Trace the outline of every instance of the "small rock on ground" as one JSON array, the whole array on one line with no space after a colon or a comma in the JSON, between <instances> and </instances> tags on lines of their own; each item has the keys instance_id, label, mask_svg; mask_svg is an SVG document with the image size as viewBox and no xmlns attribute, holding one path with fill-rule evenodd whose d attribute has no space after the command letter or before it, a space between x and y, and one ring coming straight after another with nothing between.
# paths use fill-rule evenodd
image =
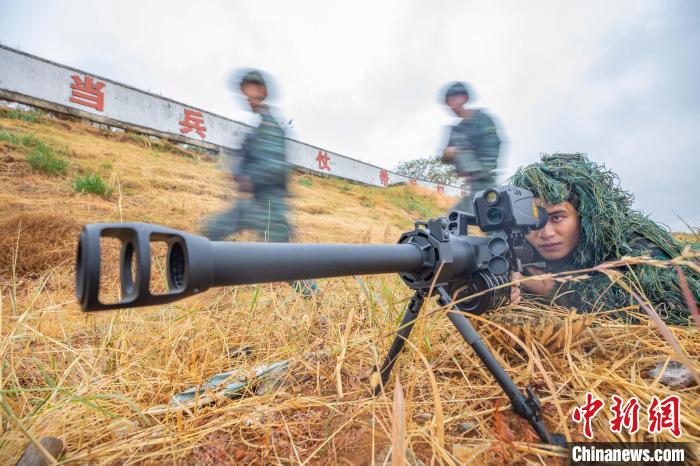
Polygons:
<instances>
[{"instance_id":1,"label":"small rock on ground","mask_svg":"<svg viewBox=\"0 0 700 466\"><path fill-rule=\"evenodd\" d=\"M670 361L668 365L662 374L659 381L664 384L676 388L684 388L689 387L695 384L695 381L691 372L688 368L681 363L676 361ZM649 371L649 376L654 379L657 377L664 366L664 362L659 362L654 369Z\"/></svg>"},{"instance_id":2,"label":"small rock on ground","mask_svg":"<svg viewBox=\"0 0 700 466\"><path fill-rule=\"evenodd\" d=\"M475 425L469 422L461 422L457 424L457 431L460 433L465 433L475 428Z\"/></svg>"}]
</instances>

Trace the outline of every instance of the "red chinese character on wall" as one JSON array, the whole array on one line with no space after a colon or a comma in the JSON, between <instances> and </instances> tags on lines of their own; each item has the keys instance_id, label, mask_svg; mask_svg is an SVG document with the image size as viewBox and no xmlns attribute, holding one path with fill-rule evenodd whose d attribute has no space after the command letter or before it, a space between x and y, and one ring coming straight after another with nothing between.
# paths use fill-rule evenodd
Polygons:
<instances>
[{"instance_id":1,"label":"red chinese character on wall","mask_svg":"<svg viewBox=\"0 0 700 466\"><path fill-rule=\"evenodd\" d=\"M416 186L417 185L417 181L414 179L410 179L409 184L413 186Z\"/></svg>"},{"instance_id":2,"label":"red chinese character on wall","mask_svg":"<svg viewBox=\"0 0 700 466\"><path fill-rule=\"evenodd\" d=\"M655 434L660 432L665 429L669 430L677 439L681 435L680 416L680 398L676 395L670 395L661 402L657 396L652 396L652 400L648 409L649 433Z\"/></svg>"},{"instance_id":3,"label":"red chinese character on wall","mask_svg":"<svg viewBox=\"0 0 700 466\"><path fill-rule=\"evenodd\" d=\"M592 420L604 405L604 401L595 397L589 392L586 395L586 402L583 406L575 408L572 414L572 419L577 423L584 422L584 427L583 432L586 437L590 439L593 437L591 424Z\"/></svg>"},{"instance_id":4,"label":"red chinese character on wall","mask_svg":"<svg viewBox=\"0 0 700 466\"><path fill-rule=\"evenodd\" d=\"M383 186L388 186L389 182L389 175L387 170L381 169L379 175L380 181Z\"/></svg>"},{"instance_id":5,"label":"red chinese character on wall","mask_svg":"<svg viewBox=\"0 0 700 466\"><path fill-rule=\"evenodd\" d=\"M611 432L621 433L623 425L631 435L635 433L639 430L639 412L640 404L636 397L632 397L628 402L623 404L623 399L616 395L612 395L613 403L610 408L614 415L614 417L609 422Z\"/></svg>"},{"instance_id":6,"label":"red chinese character on wall","mask_svg":"<svg viewBox=\"0 0 700 466\"><path fill-rule=\"evenodd\" d=\"M445 189L443 185L439 184L438 184L436 188L436 191L440 194L444 194L444 189Z\"/></svg>"},{"instance_id":7,"label":"red chinese character on wall","mask_svg":"<svg viewBox=\"0 0 700 466\"><path fill-rule=\"evenodd\" d=\"M102 91L106 84L102 82L94 82L93 78L86 75L83 81L79 75L71 76L73 82L71 85L72 92L69 101L76 104L94 108L99 111L103 111L104 107L104 95Z\"/></svg>"},{"instance_id":8,"label":"red chinese character on wall","mask_svg":"<svg viewBox=\"0 0 700 466\"><path fill-rule=\"evenodd\" d=\"M319 170L326 170L331 171L331 168L328 163L330 159L330 156L324 151L320 150L317 155L316 160L318 162L318 166Z\"/></svg>"},{"instance_id":9,"label":"red chinese character on wall","mask_svg":"<svg viewBox=\"0 0 700 466\"><path fill-rule=\"evenodd\" d=\"M183 120L179 120L179 124L183 127L179 130L182 134L186 134L193 130L204 140L207 130L204 125L204 120L202 112L186 109L184 111L184 116Z\"/></svg>"}]
</instances>

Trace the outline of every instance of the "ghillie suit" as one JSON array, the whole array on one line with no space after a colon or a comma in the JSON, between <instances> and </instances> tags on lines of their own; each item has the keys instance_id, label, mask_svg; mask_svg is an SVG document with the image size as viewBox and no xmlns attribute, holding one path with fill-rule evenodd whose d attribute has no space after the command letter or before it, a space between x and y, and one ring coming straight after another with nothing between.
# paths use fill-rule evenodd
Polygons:
<instances>
[{"instance_id":1,"label":"ghillie suit","mask_svg":"<svg viewBox=\"0 0 700 466\"><path fill-rule=\"evenodd\" d=\"M580 217L581 235L579 242L570 256L558 261L547 261L545 272L555 273L567 270L585 269L626 256L650 256L656 259L667 259L680 255L682 247L669 232L638 211L632 209L633 195L619 187L618 175L589 160L585 154L553 154L543 156L541 161L519 169L510 180L510 184L530 190L545 203L551 205L569 201L575 206ZM674 324L686 324L690 315L674 268L661 268L648 265L637 265L618 270L624 273L623 280L640 295L646 296L666 322ZM583 312L617 309L638 304L627 291L615 284L603 273L592 273L591 278L578 282L569 282L557 289L552 297L546 298L560 305L573 307ZM700 275L687 268L683 267L689 286L696 300L700 300Z\"/></svg>"}]
</instances>

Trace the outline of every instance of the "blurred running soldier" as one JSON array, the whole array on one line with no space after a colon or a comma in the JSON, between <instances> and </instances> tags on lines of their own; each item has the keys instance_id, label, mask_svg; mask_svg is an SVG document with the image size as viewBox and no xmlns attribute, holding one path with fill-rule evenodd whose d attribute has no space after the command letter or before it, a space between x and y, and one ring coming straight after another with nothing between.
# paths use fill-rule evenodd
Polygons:
<instances>
[{"instance_id":1,"label":"blurred running soldier","mask_svg":"<svg viewBox=\"0 0 700 466\"><path fill-rule=\"evenodd\" d=\"M624 256L649 256L656 259L669 259L680 255L682 247L667 230L640 212L632 209L633 195L621 188L616 174L591 161L583 154L554 154L542 156L542 161L520 168L510 180L511 184L531 191L538 197L537 201L548 211L549 221L542 229L531 232L526 238L536 251L535 262L545 262L544 271L531 266L526 273L532 275L590 268L602 263L619 259ZM590 278L576 282L557 283L552 279L528 281L521 284L522 289L540 300L574 308L582 312L619 309L639 305L624 288L615 284L603 273L593 273ZM662 268L649 265L636 265L618 269L623 282L650 301L663 319L670 324L687 324L689 317L689 311L678 282L676 271L672 268ZM700 300L700 275L688 267L682 267L695 301ZM518 302L520 292L516 289L512 295L513 301ZM620 311L617 317L628 318L624 311Z\"/></svg>"},{"instance_id":2,"label":"blurred running soldier","mask_svg":"<svg viewBox=\"0 0 700 466\"><path fill-rule=\"evenodd\" d=\"M287 218L288 208L286 199L288 195L287 183L291 165L286 161L285 132L272 115L269 106L264 102L268 94L268 87L261 73L253 69L244 74L240 82L240 89L250 105L252 111L260 116L260 124L244 141L238 152L240 162L233 169L233 179L237 182L239 191L252 194L252 198L239 200L231 209L212 216L207 222L204 228L204 233L210 240L220 241L231 235L243 230L252 230L262 236L266 242L288 242L294 234ZM306 297L317 292L318 288L315 282L310 280L290 283L295 289Z\"/></svg>"},{"instance_id":3,"label":"blurred running soldier","mask_svg":"<svg viewBox=\"0 0 700 466\"><path fill-rule=\"evenodd\" d=\"M473 213L473 201L475 192L496 186L496 178L495 171L497 167L500 147L501 143L493 119L481 109L465 108L470 99L470 94L465 83L456 82L449 85L445 93L445 104L451 109L454 114L462 119L458 124L452 127L448 143L443 152L442 159L444 163L453 164L458 175L464 178L469 188L469 194L456 204L452 209Z\"/></svg>"}]
</instances>

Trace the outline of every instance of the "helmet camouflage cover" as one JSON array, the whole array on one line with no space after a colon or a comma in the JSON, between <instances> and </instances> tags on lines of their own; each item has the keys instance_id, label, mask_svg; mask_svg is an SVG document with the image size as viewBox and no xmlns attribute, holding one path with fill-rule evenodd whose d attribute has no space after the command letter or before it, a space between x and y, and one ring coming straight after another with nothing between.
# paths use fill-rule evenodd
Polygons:
<instances>
[{"instance_id":1,"label":"helmet camouflage cover","mask_svg":"<svg viewBox=\"0 0 700 466\"><path fill-rule=\"evenodd\" d=\"M240 84L241 86L246 83L253 83L262 85L266 87L266 83L260 71L254 70L250 70L245 73L241 79Z\"/></svg>"},{"instance_id":2,"label":"helmet camouflage cover","mask_svg":"<svg viewBox=\"0 0 700 466\"><path fill-rule=\"evenodd\" d=\"M569 200L576 208L581 222L581 236L566 269L583 269L626 256L650 255L658 259L669 259L680 254L682 247L665 228L654 222L641 212L632 208L634 196L620 187L617 175L604 167L589 160L585 154L560 154L543 155L541 161L520 168L510 179L510 184L530 190L546 204L557 204ZM668 323L685 323L688 319L689 311L679 286L675 270L647 265L627 267L621 279L656 306L656 310ZM602 273L594 273L590 278L579 282L569 282L558 291L558 295L566 293L565 299L555 301L585 311L592 311L604 306L613 309L637 304L621 286L611 285L610 279ZM700 276L691 269L682 267L696 301L700 298Z\"/></svg>"},{"instance_id":3,"label":"helmet camouflage cover","mask_svg":"<svg viewBox=\"0 0 700 466\"><path fill-rule=\"evenodd\" d=\"M451 96L458 95L465 95L468 97L471 95L466 84L461 82L453 82L446 86L444 98L446 99Z\"/></svg>"}]
</instances>

